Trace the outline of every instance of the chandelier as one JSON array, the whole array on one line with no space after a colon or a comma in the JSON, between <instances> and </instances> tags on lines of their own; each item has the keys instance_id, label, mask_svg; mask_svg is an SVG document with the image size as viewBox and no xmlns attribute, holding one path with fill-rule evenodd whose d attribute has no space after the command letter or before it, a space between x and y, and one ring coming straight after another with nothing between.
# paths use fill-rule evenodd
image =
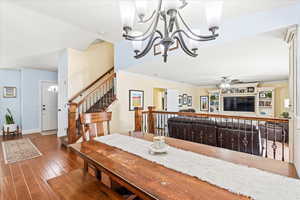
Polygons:
<instances>
[{"instance_id":1,"label":"chandelier","mask_svg":"<svg viewBox=\"0 0 300 200\"><path fill-rule=\"evenodd\" d=\"M135 0L135 6L133 0L120 0L120 8L123 25L123 37L127 40L131 41L134 49L136 59L145 57L155 44L160 44L161 49L164 62L167 62L168 52L174 43L177 42L183 51L188 55L192 57L198 56L197 51L199 42L215 40L219 36L216 32L219 28L219 24L221 16L223 2L211 0L206 3L206 16L208 24L209 35L200 35L199 31L190 28L183 18L180 12L189 4L186 0L156 0L158 3L157 9L147 16L146 12L147 12L149 0ZM133 30L134 23L137 16L137 22L141 24L149 24L147 30L143 33ZM163 25L163 30L159 30L158 26L161 20ZM143 49L144 43L147 43ZM183 28L180 27L181 24Z\"/></svg>"}]
</instances>

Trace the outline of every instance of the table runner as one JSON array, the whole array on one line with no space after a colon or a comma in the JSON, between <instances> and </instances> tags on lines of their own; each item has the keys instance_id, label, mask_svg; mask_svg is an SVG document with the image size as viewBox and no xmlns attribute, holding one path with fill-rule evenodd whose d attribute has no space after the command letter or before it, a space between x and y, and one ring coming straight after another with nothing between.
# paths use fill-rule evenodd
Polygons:
<instances>
[{"instance_id":1,"label":"table runner","mask_svg":"<svg viewBox=\"0 0 300 200\"><path fill-rule=\"evenodd\" d=\"M250 197L256 200L300 200L300 180L279 175L271 173L261 170L241 165L218 159L172 147L168 147L168 153L163 155L153 155L149 154L149 146L153 143L145 140L119 134L114 134L95 138L95 140L120 149L127 152L134 154L148 160L185 174L199 178L201 180L230 191L234 193Z\"/></svg>"}]
</instances>

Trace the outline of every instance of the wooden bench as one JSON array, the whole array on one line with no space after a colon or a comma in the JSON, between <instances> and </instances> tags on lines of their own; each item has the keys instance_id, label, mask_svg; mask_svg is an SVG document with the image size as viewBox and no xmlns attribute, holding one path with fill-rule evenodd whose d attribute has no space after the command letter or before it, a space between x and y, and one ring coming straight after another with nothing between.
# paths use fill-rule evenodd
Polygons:
<instances>
[{"instance_id":1,"label":"wooden bench","mask_svg":"<svg viewBox=\"0 0 300 200\"><path fill-rule=\"evenodd\" d=\"M110 189L102 183L96 178L92 176L88 173L85 173L83 169L78 169L64 175L51 179L47 181L50 186L57 195L63 200L125 200L122 196Z\"/></svg>"}]
</instances>

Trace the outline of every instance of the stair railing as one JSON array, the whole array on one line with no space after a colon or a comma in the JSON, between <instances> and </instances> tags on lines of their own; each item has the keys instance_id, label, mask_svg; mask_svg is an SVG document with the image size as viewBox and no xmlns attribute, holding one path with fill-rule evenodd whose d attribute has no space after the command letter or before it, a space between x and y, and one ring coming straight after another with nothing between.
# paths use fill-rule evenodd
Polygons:
<instances>
[{"instance_id":1,"label":"stair railing","mask_svg":"<svg viewBox=\"0 0 300 200\"><path fill-rule=\"evenodd\" d=\"M109 73L106 73L90 85L80 92L75 95L69 102L68 117L68 127L67 136L68 144L74 143L81 137L80 131L80 127L79 118L80 114L91 112L98 112L105 111L112 103L116 98L115 91L115 81L116 75L113 71L109 71Z\"/></svg>"}]
</instances>

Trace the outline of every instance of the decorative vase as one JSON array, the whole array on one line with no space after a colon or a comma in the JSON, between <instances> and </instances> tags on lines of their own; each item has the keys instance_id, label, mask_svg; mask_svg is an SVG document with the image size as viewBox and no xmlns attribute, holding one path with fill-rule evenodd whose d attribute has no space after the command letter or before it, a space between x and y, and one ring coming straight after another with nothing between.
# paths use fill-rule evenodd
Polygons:
<instances>
[{"instance_id":1,"label":"decorative vase","mask_svg":"<svg viewBox=\"0 0 300 200\"><path fill-rule=\"evenodd\" d=\"M17 124L6 124L2 125L4 126L4 131L7 131L8 128L9 132L15 132L17 129Z\"/></svg>"}]
</instances>

